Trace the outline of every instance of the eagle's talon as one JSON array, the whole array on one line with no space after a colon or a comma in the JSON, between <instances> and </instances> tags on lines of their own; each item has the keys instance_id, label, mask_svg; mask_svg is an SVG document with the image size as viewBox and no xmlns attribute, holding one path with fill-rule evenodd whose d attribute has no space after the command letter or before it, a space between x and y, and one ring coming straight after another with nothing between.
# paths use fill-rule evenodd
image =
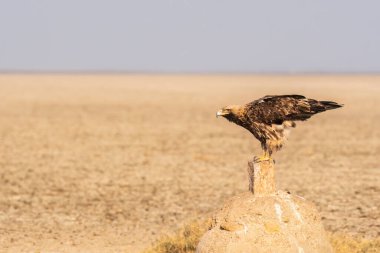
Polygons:
<instances>
[{"instance_id":1,"label":"eagle's talon","mask_svg":"<svg viewBox=\"0 0 380 253\"><path fill-rule=\"evenodd\" d=\"M261 157L256 157L254 158L254 162L258 163L266 161L273 162L274 164L274 161L271 157L267 156L259 156Z\"/></svg>"}]
</instances>

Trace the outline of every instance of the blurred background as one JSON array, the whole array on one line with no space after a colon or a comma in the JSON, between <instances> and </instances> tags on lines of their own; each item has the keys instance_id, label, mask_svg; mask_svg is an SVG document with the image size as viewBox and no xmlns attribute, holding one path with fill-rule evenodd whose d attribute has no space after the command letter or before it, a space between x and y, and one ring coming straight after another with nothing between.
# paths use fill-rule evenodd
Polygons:
<instances>
[{"instance_id":1,"label":"blurred background","mask_svg":"<svg viewBox=\"0 0 380 253\"><path fill-rule=\"evenodd\" d=\"M380 247L380 106L380 22L380 1L327 0L249 1L200 0L123 1L73 0L59 1L37 0L0 0L0 252L141 252L165 234L172 233L192 220L204 220L221 207L225 200L248 189L246 169L248 159L261 152L259 144L247 131L215 116L217 109L230 104L243 104L266 95L301 94L314 99L335 101L344 104L343 108L319 114L306 122L299 122L283 150L275 155L277 188L302 196L316 204L325 227L333 239L337 234L350 238L349 242L338 240L345 250L336 252L376 252Z\"/></svg>"}]
</instances>

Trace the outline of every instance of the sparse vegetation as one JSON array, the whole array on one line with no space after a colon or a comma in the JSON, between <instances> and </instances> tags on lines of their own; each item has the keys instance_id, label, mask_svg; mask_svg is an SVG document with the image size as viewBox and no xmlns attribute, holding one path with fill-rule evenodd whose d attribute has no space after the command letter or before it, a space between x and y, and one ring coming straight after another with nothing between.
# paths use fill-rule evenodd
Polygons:
<instances>
[{"instance_id":1,"label":"sparse vegetation","mask_svg":"<svg viewBox=\"0 0 380 253\"><path fill-rule=\"evenodd\" d=\"M174 235L171 236L167 235L159 239L152 248L148 249L145 253L190 253L195 252L196 247L201 237L207 230L210 224L209 222L203 221L193 221L177 231Z\"/></svg>"},{"instance_id":2,"label":"sparse vegetation","mask_svg":"<svg viewBox=\"0 0 380 253\"><path fill-rule=\"evenodd\" d=\"M171 236L167 235L161 238L150 248L143 253L194 253L198 242L203 234L205 233L210 225L210 223L206 221L195 221L186 225ZM380 253L380 238L367 239L340 234L329 233L329 239L334 249L335 253Z\"/></svg>"},{"instance_id":3,"label":"sparse vegetation","mask_svg":"<svg viewBox=\"0 0 380 253\"><path fill-rule=\"evenodd\" d=\"M331 244L335 250L335 253L379 253L380 251L380 238L368 239L367 239L340 234L330 234L329 236Z\"/></svg>"}]
</instances>

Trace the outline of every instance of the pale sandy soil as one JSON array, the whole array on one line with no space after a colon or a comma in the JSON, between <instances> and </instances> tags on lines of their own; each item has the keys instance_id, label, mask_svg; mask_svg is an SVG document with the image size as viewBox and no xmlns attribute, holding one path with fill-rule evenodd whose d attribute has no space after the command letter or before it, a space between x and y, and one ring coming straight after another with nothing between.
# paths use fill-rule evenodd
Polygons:
<instances>
[{"instance_id":1,"label":"pale sandy soil","mask_svg":"<svg viewBox=\"0 0 380 253\"><path fill-rule=\"evenodd\" d=\"M380 76L271 77L239 76L142 76L18 75L0 75L0 252L140 252L164 232L172 231L185 222L199 215L204 216L221 206L225 199L247 189L246 166L247 160L260 151L258 143L244 130L224 120L215 118L215 111L224 105L244 103L267 94L297 93L323 100L333 100L345 104L345 108L317 115L308 122L299 123L285 148L276 156L277 182L280 188L302 196L316 203L328 230L374 237L380 236Z\"/></svg>"}]
</instances>

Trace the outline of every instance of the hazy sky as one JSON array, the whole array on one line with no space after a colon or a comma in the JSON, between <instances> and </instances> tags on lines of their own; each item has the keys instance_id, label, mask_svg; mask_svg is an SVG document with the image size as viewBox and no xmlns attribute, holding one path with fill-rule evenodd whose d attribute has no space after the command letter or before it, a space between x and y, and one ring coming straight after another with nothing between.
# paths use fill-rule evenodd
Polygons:
<instances>
[{"instance_id":1,"label":"hazy sky","mask_svg":"<svg viewBox=\"0 0 380 253\"><path fill-rule=\"evenodd\" d=\"M137 0L133 1L125 0L23 0L0 0L0 71L18 70L59 71L133 71L168 72L380 72L380 1L376 0L260 0Z\"/></svg>"}]
</instances>

